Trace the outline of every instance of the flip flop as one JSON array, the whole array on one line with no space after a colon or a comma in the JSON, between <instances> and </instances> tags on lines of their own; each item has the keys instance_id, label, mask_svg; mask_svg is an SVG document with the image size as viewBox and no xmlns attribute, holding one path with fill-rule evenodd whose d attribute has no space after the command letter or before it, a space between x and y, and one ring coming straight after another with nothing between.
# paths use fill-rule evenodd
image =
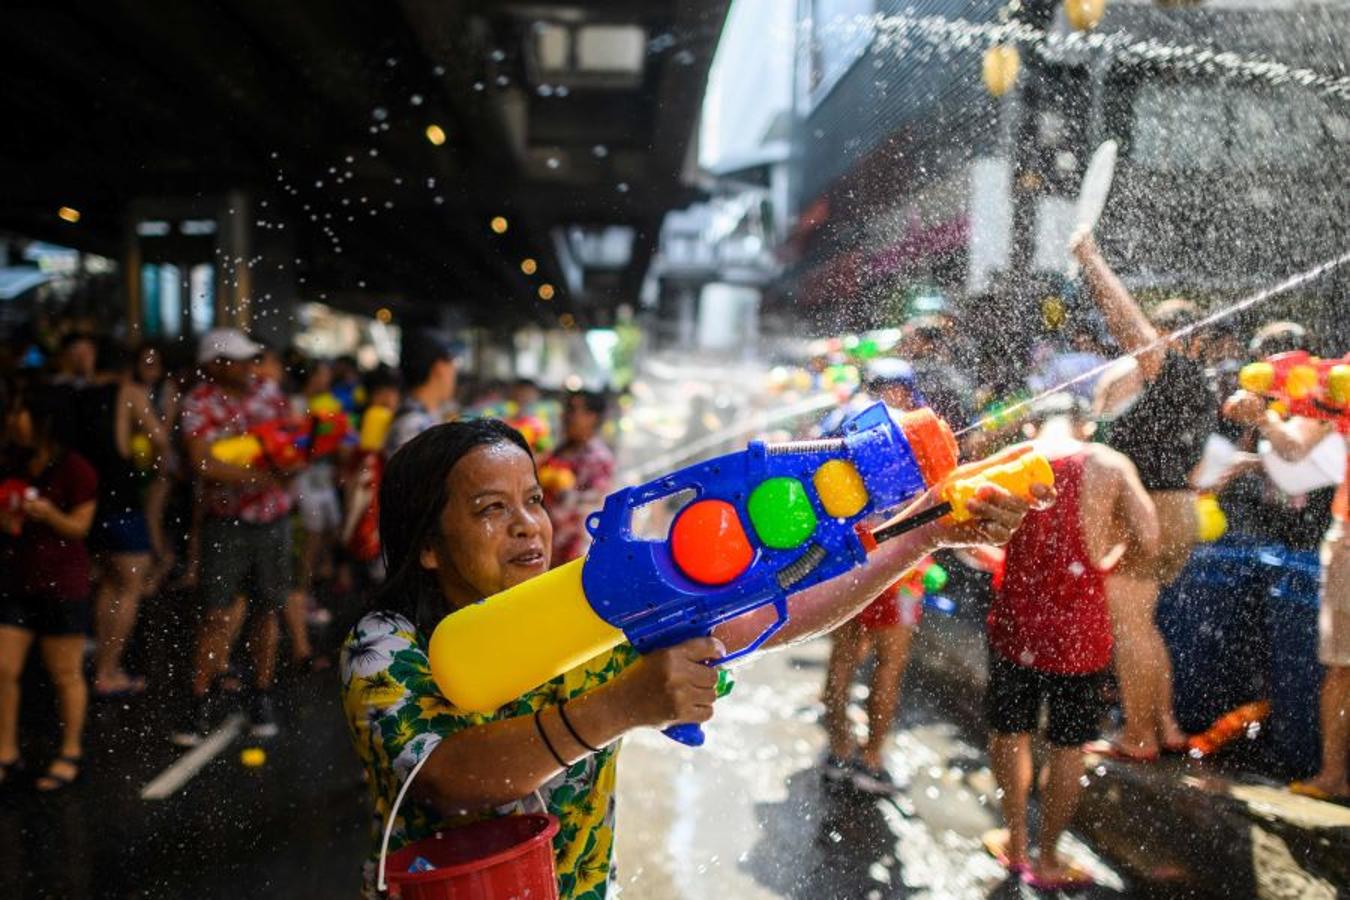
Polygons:
<instances>
[{"instance_id":1,"label":"flip flop","mask_svg":"<svg viewBox=\"0 0 1350 900\"><path fill-rule=\"evenodd\" d=\"M1079 889L1089 887L1095 884L1095 880L1087 873L1075 866L1069 865L1067 874L1058 878L1048 878L1036 875L1033 869L1029 867L1020 874L1022 882L1033 889L1041 891L1059 891Z\"/></svg>"},{"instance_id":2,"label":"flip flop","mask_svg":"<svg viewBox=\"0 0 1350 900\"><path fill-rule=\"evenodd\" d=\"M1012 862L1007 853L1008 834L1006 829L997 828L987 831L980 839L985 850L995 861L1012 875L1021 876L1029 869L1029 862Z\"/></svg>"},{"instance_id":3,"label":"flip flop","mask_svg":"<svg viewBox=\"0 0 1350 900\"><path fill-rule=\"evenodd\" d=\"M66 776L53 773L50 768L35 780L34 788L37 792L45 794L54 794L66 789L80 780L83 774L83 758L63 755L54 758L53 763L63 762L75 768L77 772L72 776ZM51 783L49 787L42 787L40 783L45 780Z\"/></svg>"},{"instance_id":4,"label":"flip flop","mask_svg":"<svg viewBox=\"0 0 1350 900\"><path fill-rule=\"evenodd\" d=\"M144 678L137 676L127 676L127 681L123 687L110 690L101 690L96 687L93 691L93 695L96 700L107 700L137 696L144 693L147 686Z\"/></svg>"},{"instance_id":5,"label":"flip flop","mask_svg":"<svg viewBox=\"0 0 1350 900\"><path fill-rule=\"evenodd\" d=\"M1296 781L1287 786L1291 793L1320 801L1345 805L1350 803L1350 794L1345 795L1331 794L1310 782Z\"/></svg>"},{"instance_id":6,"label":"flip flop","mask_svg":"<svg viewBox=\"0 0 1350 900\"><path fill-rule=\"evenodd\" d=\"M1102 756L1121 761L1145 764L1156 763L1159 759L1159 755L1156 751L1151 754L1135 754L1128 751L1111 739L1101 739L1084 744L1082 748L1083 752Z\"/></svg>"},{"instance_id":7,"label":"flip flop","mask_svg":"<svg viewBox=\"0 0 1350 900\"><path fill-rule=\"evenodd\" d=\"M1161 744L1161 752L1166 754L1179 755L1185 755L1189 754L1191 747L1189 737L1181 742L1173 743L1165 743Z\"/></svg>"}]
</instances>

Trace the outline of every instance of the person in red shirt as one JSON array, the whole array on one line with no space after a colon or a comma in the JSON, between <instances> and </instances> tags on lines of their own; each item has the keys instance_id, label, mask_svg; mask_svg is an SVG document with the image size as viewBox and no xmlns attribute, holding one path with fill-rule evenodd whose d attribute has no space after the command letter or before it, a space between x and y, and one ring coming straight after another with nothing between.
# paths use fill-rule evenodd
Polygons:
<instances>
[{"instance_id":1,"label":"person in red shirt","mask_svg":"<svg viewBox=\"0 0 1350 900\"><path fill-rule=\"evenodd\" d=\"M1130 460L1115 450L1085 441L1089 434L1080 400L1059 393L1038 407L1026 431L1052 463L1059 499L1053 508L1032 512L1006 548L1001 581L988 614L990 670L985 703L992 769L1003 793L1002 810L1008 833L987 837L986 844L1012 870L1039 887L1068 886L1088 878L1059 859L1056 845L1072 818L1081 790L1083 744L1097 736L1103 705L1100 695L1102 677L1112 662L1112 628L1103 578L1127 549L1151 552L1158 543L1157 513ZM1048 703L1047 739L1052 748L1043 789L1037 859L1029 857L1027 806L1032 780L1031 734L1037 730L1042 703Z\"/></svg>"},{"instance_id":2,"label":"person in red shirt","mask_svg":"<svg viewBox=\"0 0 1350 900\"><path fill-rule=\"evenodd\" d=\"M600 508L613 486L615 471L615 456L599 435L604 419L606 400L600 392L570 392L564 401L563 414L564 443L540 467L540 478L545 484L547 507L553 527L552 565L557 566L585 555L590 539L584 525L585 516Z\"/></svg>"},{"instance_id":3,"label":"person in red shirt","mask_svg":"<svg viewBox=\"0 0 1350 900\"><path fill-rule=\"evenodd\" d=\"M178 746L195 746L212 727L208 693L229 657L248 610L251 620L254 688L248 705L253 737L271 737L278 731L270 697L279 641L278 613L284 606L291 586L289 472L277 470L263 459L245 467L223 461L212 454L213 443L246 434L253 428L286 421L291 413L285 396L276 384L255 377L255 360L263 349L235 328L220 328L207 333L199 343L198 362L206 376L182 401L179 426L190 471L199 479L203 518L200 531L199 599L204 609L194 653L190 703L170 738Z\"/></svg>"},{"instance_id":4,"label":"person in red shirt","mask_svg":"<svg viewBox=\"0 0 1350 900\"><path fill-rule=\"evenodd\" d=\"M28 486L19 502L0 511L0 785L22 766L17 733L21 677L29 650L36 639L57 696L62 732L59 753L36 783L37 790L50 792L67 786L79 776L82 764L82 736L89 691L83 673L83 651L90 624L90 559L84 543L95 515L98 486L95 470L79 454L66 449L59 422L69 407L69 391L49 386L32 386L20 391L6 412L5 431L16 458L6 461L0 479L18 479Z\"/></svg>"}]
</instances>

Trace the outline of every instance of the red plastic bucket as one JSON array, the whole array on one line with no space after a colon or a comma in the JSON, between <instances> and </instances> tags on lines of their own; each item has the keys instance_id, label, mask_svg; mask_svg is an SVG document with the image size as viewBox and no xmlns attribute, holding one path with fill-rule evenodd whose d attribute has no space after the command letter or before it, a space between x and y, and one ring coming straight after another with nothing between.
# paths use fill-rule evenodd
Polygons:
<instances>
[{"instance_id":1,"label":"red plastic bucket","mask_svg":"<svg viewBox=\"0 0 1350 900\"><path fill-rule=\"evenodd\" d=\"M552 839L559 829L559 821L550 815L532 814L495 818L448 831L401 848L387 857L386 876L390 896L408 900L557 900L558 894ZM436 867L419 873L406 871L419 856Z\"/></svg>"}]
</instances>

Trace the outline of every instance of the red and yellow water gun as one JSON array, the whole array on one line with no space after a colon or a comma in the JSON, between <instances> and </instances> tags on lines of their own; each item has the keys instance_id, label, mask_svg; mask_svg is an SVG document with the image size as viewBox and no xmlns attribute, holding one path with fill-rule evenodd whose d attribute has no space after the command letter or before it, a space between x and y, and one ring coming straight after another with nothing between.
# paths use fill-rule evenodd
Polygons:
<instances>
[{"instance_id":1,"label":"red and yellow water gun","mask_svg":"<svg viewBox=\"0 0 1350 900\"><path fill-rule=\"evenodd\" d=\"M1350 434L1350 353L1338 359L1322 359L1300 350L1273 355L1264 360L1245 365L1239 372L1239 384L1243 389L1267 398L1272 408L1282 415L1290 415L1332 421L1342 434Z\"/></svg>"},{"instance_id":2,"label":"red and yellow water gun","mask_svg":"<svg viewBox=\"0 0 1350 900\"><path fill-rule=\"evenodd\" d=\"M211 455L221 462L246 468L266 465L279 470L289 470L301 467L307 462L307 442L303 431L286 422L276 420L255 426L244 434L221 439L211 445Z\"/></svg>"}]
</instances>

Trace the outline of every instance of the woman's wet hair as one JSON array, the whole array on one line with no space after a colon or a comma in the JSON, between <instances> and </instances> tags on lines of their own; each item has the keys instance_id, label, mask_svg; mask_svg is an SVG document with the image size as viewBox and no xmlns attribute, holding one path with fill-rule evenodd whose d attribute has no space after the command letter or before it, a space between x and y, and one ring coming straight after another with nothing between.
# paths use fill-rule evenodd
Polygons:
<instances>
[{"instance_id":1,"label":"woman's wet hair","mask_svg":"<svg viewBox=\"0 0 1350 900\"><path fill-rule=\"evenodd\" d=\"M517 430L497 419L473 419L438 425L411 439L392 455L385 469L379 493L381 545L388 576L373 600L372 609L398 613L413 622L426 637L448 610L434 574L420 564L421 551L437 536L441 514L448 499L448 477L454 466L474 448L512 443L532 457L528 443Z\"/></svg>"}]
</instances>

